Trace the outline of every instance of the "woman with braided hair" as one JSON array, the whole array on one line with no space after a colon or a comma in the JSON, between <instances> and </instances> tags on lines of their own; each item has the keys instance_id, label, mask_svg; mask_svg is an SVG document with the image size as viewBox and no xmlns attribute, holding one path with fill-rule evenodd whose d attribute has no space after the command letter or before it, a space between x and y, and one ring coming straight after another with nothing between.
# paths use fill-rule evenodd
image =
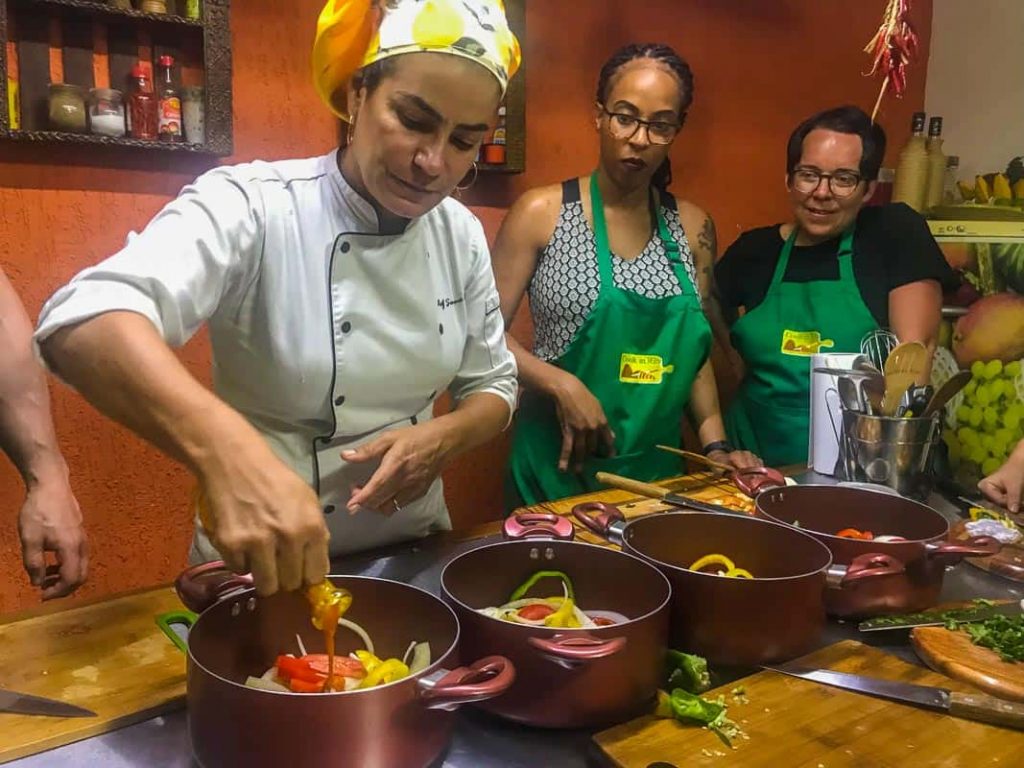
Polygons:
<instances>
[{"instance_id":1,"label":"woman with braided hair","mask_svg":"<svg viewBox=\"0 0 1024 768\"><path fill-rule=\"evenodd\" d=\"M506 329L527 293L535 331L534 349L528 351L507 333L508 343L516 358L523 390L511 456L508 507L596 490L595 472L602 470L646 480L679 474L678 459L656 449L656 444L680 445L683 413L687 409L707 455L740 468L760 463L752 454L734 451L725 441L714 375L709 359L713 335L703 307L709 299L716 233L711 218L694 204L676 200L666 190L672 178L668 154L685 121L693 96L693 76L687 63L667 45L626 45L605 63L599 77L593 119L601 143L597 167L591 174L527 192L511 209L498 236L493 261Z\"/></svg>"}]
</instances>

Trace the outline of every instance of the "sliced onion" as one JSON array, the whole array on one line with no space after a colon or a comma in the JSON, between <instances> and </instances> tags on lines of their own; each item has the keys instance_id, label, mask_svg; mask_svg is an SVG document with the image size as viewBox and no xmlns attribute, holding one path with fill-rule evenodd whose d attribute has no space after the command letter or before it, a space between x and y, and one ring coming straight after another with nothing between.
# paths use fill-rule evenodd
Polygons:
<instances>
[{"instance_id":1,"label":"sliced onion","mask_svg":"<svg viewBox=\"0 0 1024 768\"><path fill-rule=\"evenodd\" d=\"M338 619L338 625L348 628L360 636L367 650L372 654L376 655L373 644L367 632L361 626L350 620L342 617Z\"/></svg>"},{"instance_id":2,"label":"sliced onion","mask_svg":"<svg viewBox=\"0 0 1024 768\"><path fill-rule=\"evenodd\" d=\"M414 650L417 644L415 640L411 642L402 658L402 662L408 666L410 657Z\"/></svg>"},{"instance_id":3,"label":"sliced onion","mask_svg":"<svg viewBox=\"0 0 1024 768\"><path fill-rule=\"evenodd\" d=\"M277 671L276 666L271 666L261 677L261 679L274 682L278 682Z\"/></svg>"},{"instance_id":4,"label":"sliced onion","mask_svg":"<svg viewBox=\"0 0 1024 768\"><path fill-rule=\"evenodd\" d=\"M301 658L307 656L307 652L300 635L296 632L296 639L300 653Z\"/></svg>"},{"instance_id":5,"label":"sliced onion","mask_svg":"<svg viewBox=\"0 0 1024 768\"><path fill-rule=\"evenodd\" d=\"M592 610L584 612L592 619L603 618L611 620L616 624L629 622L631 620L624 615L618 612L603 610Z\"/></svg>"},{"instance_id":6,"label":"sliced onion","mask_svg":"<svg viewBox=\"0 0 1024 768\"><path fill-rule=\"evenodd\" d=\"M283 692L288 693L290 692L288 688L275 681L260 677L248 676L245 681L245 686L255 689L277 692Z\"/></svg>"},{"instance_id":7,"label":"sliced onion","mask_svg":"<svg viewBox=\"0 0 1024 768\"><path fill-rule=\"evenodd\" d=\"M412 659L409 665L410 675L420 672L427 668L431 663L432 656L429 642L425 642L416 643L412 655Z\"/></svg>"}]
</instances>

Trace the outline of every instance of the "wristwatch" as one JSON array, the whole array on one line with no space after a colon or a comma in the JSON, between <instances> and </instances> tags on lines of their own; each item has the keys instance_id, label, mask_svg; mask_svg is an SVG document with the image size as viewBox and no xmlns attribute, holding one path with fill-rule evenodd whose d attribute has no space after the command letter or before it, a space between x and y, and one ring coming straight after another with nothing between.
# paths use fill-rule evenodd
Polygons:
<instances>
[{"instance_id":1,"label":"wristwatch","mask_svg":"<svg viewBox=\"0 0 1024 768\"><path fill-rule=\"evenodd\" d=\"M702 450L703 454L706 456L713 452L720 451L727 453L731 453L736 449L728 442L724 440L712 442L704 446Z\"/></svg>"}]
</instances>

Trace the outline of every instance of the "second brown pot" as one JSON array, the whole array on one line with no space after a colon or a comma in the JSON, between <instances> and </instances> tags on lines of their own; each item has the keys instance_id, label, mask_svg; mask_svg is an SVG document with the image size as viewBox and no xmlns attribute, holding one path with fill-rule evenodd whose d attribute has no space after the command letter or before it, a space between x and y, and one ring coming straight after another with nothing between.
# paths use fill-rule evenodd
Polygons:
<instances>
[{"instance_id":1,"label":"second brown pot","mask_svg":"<svg viewBox=\"0 0 1024 768\"><path fill-rule=\"evenodd\" d=\"M506 542L482 547L456 557L445 568L441 577L442 594L457 615L461 629L460 650L469 658L499 654L509 659L516 668L516 681L503 696L479 703L480 707L507 719L536 726L555 728L595 727L628 719L650 704L661 681L665 657L671 589L666 577L642 559L607 548L581 543L530 540ZM614 611L630 619L623 623L589 629L563 629L517 624L481 614L478 609L503 605L519 585L540 569L563 571L573 582L577 606L584 610ZM548 578L550 589L531 592L531 596L561 595L560 581Z\"/></svg>"}]
</instances>

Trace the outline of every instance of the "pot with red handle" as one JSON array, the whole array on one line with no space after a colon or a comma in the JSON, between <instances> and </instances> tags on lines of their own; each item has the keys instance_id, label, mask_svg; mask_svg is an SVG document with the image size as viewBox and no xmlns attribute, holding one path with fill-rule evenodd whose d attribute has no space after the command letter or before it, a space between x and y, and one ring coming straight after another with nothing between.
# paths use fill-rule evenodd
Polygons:
<instances>
[{"instance_id":1,"label":"pot with red handle","mask_svg":"<svg viewBox=\"0 0 1024 768\"><path fill-rule=\"evenodd\" d=\"M501 717L535 726L554 728L596 727L625 720L649 707L663 676L671 589L664 575L641 559L606 547L560 540L537 540L534 526L527 526L529 538L480 547L454 558L441 573L441 592L460 620L462 652L472 657L499 654L510 659L517 669L516 681L504 695L476 705ZM479 613L480 609L500 606L508 602L512 593L538 571L563 571L573 584L576 605L582 609L620 613L626 621L592 628L558 628L515 623ZM538 582L527 594L532 597L562 597L562 580L550 576ZM554 520L548 535L564 534L564 527ZM524 527L521 522L506 526L506 536Z\"/></svg>"},{"instance_id":2,"label":"pot with red handle","mask_svg":"<svg viewBox=\"0 0 1024 768\"><path fill-rule=\"evenodd\" d=\"M829 591L847 591L874 580L883 581L903 572L903 565L892 556L866 552L848 565L834 565L828 548L811 536L786 525L746 516L697 512L667 512L626 521L618 509L597 502L577 506L572 513L593 531L620 543L624 551L642 558L658 567L672 584L670 647L702 655L715 664L754 666L796 658L816 647L826 624L825 596ZM753 578L735 578L689 569L690 565L709 554L721 554L752 574Z\"/></svg>"},{"instance_id":3,"label":"pot with red handle","mask_svg":"<svg viewBox=\"0 0 1024 768\"><path fill-rule=\"evenodd\" d=\"M499 696L512 685L516 673L509 659L498 656L479 659L464 667L456 663L460 627L454 614L443 601L416 587L383 579L353 576L331 576L329 580L353 594L353 605L344 616L366 629L380 658L403 657L411 641L429 641L433 658L425 669L395 682L363 690L329 693L291 693L249 688L243 684L248 676L260 676L280 654L298 654L297 633L309 653L324 653L323 634L311 625L309 604L302 593L278 593L268 598L256 596L248 577L232 574L219 561L190 568L177 579L176 588L185 605L200 614L188 634L188 725L194 755L203 768L357 765L368 768L432 765L449 745L457 706ZM357 634L339 625L336 640L339 655L364 647Z\"/></svg>"},{"instance_id":4,"label":"pot with red handle","mask_svg":"<svg viewBox=\"0 0 1024 768\"><path fill-rule=\"evenodd\" d=\"M809 485L762 490L756 497L757 514L767 519L797 527L820 541L829 548L836 563L847 564L870 551L888 554L904 563L905 573L892 578L862 583L856 589L826 592L826 608L829 614L840 617L858 617L917 612L934 606L939 600L945 570L965 557L993 555L1001 549L1001 543L990 537L982 536L963 541L949 541L949 522L938 512L924 504L890 493L840 486ZM900 537L902 541L865 540L836 535L847 528L880 536Z\"/></svg>"}]
</instances>

